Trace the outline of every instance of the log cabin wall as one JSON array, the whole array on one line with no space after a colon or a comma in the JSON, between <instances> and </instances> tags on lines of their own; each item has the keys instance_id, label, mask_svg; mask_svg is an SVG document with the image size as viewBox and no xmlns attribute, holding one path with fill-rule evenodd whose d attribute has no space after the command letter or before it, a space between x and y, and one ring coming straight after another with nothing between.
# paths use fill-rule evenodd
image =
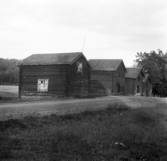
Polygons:
<instances>
[{"instance_id":1,"label":"log cabin wall","mask_svg":"<svg viewBox=\"0 0 167 161\"><path fill-rule=\"evenodd\" d=\"M123 65L122 62L114 73L115 74L114 77L114 88L113 86L114 90L113 93L115 94L119 94L124 95L125 93L125 70Z\"/></svg>"},{"instance_id":2,"label":"log cabin wall","mask_svg":"<svg viewBox=\"0 0 167 161\"><path fill-rule=\"evenodd\" d=\"M90 59L89 62L92 68L91 75L91 95L94 96L98 96L113 95L122 94L122 96L125 92L125 77L126 69L122 60L120 59Z\"/></svg>"},{"instance_id":3,"label":"log cabin wall","mask_svg":"<svg viewBox=\"0 0 167 161\"><path fill-rule=\"evenodd\" d=\"M126 95L135 95L136 79L128 78L125 79L126 89L125 87L126 90L125 91Z\"/></svg>"},{"instance_id":4,"label":"log cabin wall","mask_svg":"<svg viewBox=\"0 0 167 161\"><path fill-rule=\"evenodd\" d=\"M91 83L91 89L90 89L92 97L93 96L100 96L111 95L112 92L113 94L113 88L114 78L113 76L115 75L114 72L110 71L91 71L91 80L90 85Z\"/></svg>"},{"instance_id":5,"label":"log cabin wall","mask_svg":"<svg viewBox=\"0 0 167 161\"><path fill-rule=\"evenodd\" d=\"M125 78L126 88L126 94L129 95L134 95L138 93L141 93L139 94L143 95L143 77L141 73L140 72L137 78Z\"/></svg>"},{"instance_id":6,"label":"log cabin wall","mask_svg":"<svg viewBox=\"0 0 167 161\"><path fill-rule=\"evenodd\" d=\"M68 66L67 71L67 82L68 94L66 94L70 97L87 97L89 95L90 85L90 68L88 64L88 63L82 55L76 62L75 61L72 65ZM82 69L78 69L80 64L82 64Z\"/></svg>"},{"instance_id":7,"label":"log cabin wall","mask_svg":"<svg viewBox=\"0 0 167 161\"><path fill-rule=\"evenodd\" d=\"M20 66L21 73L20 78L20 95L23 96L52 96L50 97L65 96L66 94L66 65L29 65L27 66ZM48 80L48 91L43 92L39 91L38 90L38 80L42 80L43 79Z\"/></svg>"},{"instance_id":8,"label":"log cabin wall","mask_svg":"<svg viewBox=\"0 0 167 161\"><path fill-rule=\"evenodd\" d=\"M141 68L127 68L127 73L125 75L125 83L126 91L126 95L134 95L138 96L143 95L143 83L145 75L144 74Z\"/></svg>"},{"instance_id":9,"label":"log cabin wall","mask_svg":"<svg viewBox=\"0 0 167 161\"><path fill-rule=\"evenodd\" d=\"M143 77L141 73L140 71L140 73L136 80L136 88L135 93L139 93L143 95Z\"/></svg>"}]
</instances>

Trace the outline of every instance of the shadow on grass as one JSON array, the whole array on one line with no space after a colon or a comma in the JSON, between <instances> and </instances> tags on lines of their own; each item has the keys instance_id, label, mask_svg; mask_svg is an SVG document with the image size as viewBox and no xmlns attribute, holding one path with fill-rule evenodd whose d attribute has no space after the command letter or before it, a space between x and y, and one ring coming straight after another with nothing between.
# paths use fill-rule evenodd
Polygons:
<instances>
[{"instance_id":1,"label":"shadow on grass","mask_svg":"<svg viewBox=\"0 0 167 161\"><path fill-rule=\"evenodd\" d=\"M0 131L4 131L8 129L17 129L15 128L19 129L17 128L22 129L26 129L27 127L28 126L21 121L22 120L14 119L9 119L11 120L1 121L0 122Z\"/></svg>"},{"instance_id":2,"label":"shadow on grass","mask_svg":"<svg viewBox=\"0 0 167 161\"><path fill-rule=\"evenodd\" d=\"M65 122L63 123L74 122L78 122L86 119L93 120L97 117L102 116L100 117L104 117L105 114L111 115L120 113L121 112L126 111L130 109L129 107L121 104L111 104L113 105L108 105L107 108L102 109L98 110L90 111L86 111L78 113L70 114L60 115L52 114L49 116L38 117L30 116L26 116L24 119L25 123L26 122L33 127L34 126L41 126L45 124L50 124L56 122L56 123L60 123Z\"/></svg>"},{"instance_id":3,"label":"shadow on grass","mask_svg":"<svg viewBox=\"0 0 167 161\"><path fill-rule=\"evenodd\" d=\"M14 155L13 150L18 151L20 151L22 148L22 144L20 139L16 138L10 138L10 136L6 135L2 135L1 133L0 138L0 157L1 161L3 159L9 160L8 159L14 158L12 159L17 159L17 157L18 156Z\"/></svg>"},{"instance_id":4,"label":"shadow on grass","mask_svg":"<svg viewBox=\"0 0 167 161\"><path fill-rule=\"evenodd\" d=\"M82 138L74 133L67 134L60 132L55 135L55 138L51 144L50 159L48 160L55 160L55 158L60 159L60 160L64 158L64 159L73 160L77 160L82 158L82 160L91 160L93 159L93 155L92 152L93 148L92 146L88 144L86 140L82 140Z\"/></svg>"}]
</instances>

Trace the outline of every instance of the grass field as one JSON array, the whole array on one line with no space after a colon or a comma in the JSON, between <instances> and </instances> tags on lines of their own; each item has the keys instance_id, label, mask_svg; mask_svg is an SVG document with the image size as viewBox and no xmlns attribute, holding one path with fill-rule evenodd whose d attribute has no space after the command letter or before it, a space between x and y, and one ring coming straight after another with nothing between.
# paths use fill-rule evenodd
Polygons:
<instances>
[{"instance_id":1,"label":"grass field","mask_svg":"<svg viewBox=\"0 0 167 161\"><path fill-rule=\"evenodd\" d=\"M167 111L166 107L160 106L137 108L133 109L123 104L108 104L107 107L102 110L92 111L87 111L77 114L70 114L59 116L53 114L49 116L38 117L28 116L21 119L13 119L0 122L0 160L10 160L25 161L29 160L50 161L125 161L166 161L167 157L167 115Z\"/></svg>"}]
</instances>

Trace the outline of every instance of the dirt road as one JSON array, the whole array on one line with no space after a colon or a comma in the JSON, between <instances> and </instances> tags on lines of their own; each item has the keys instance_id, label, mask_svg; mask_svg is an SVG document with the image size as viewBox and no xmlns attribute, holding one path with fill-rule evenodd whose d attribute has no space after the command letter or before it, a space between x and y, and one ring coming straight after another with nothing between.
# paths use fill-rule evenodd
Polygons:
<instances>
[{"instance_id":1,"label":"dirt road","mask_svg":"<svg viewBox=\"0 0 167 161\"><path fill-rule=\"evenodd\" d=\"M77 99L58 101L59 100L54 101L50 101L34 102L21 103L5 104L0 105L0 120L4 120L12 118L18 118L23 117L29 115L49 115L55 113L60 115L61 114L72 113L76 113L87 110L94 110L106 107L110 104L117 103L122 103L119 99L110 97L103 97L105 98L89 99Z\"/></svg>"},{"instance_id":2,"label":"dirt road","mask_svg":"<svg viewBox=\"0 0 167 161\"><path fill-rule=\"evenodd\" d=\"M52 101L32 102L25 103L1 104L0 107L0 120L4 120L12 118L20 118L29 115L37 116L36 115L42 116L45 115L56 114L60 115L61 114L74 113L78 113L87 110L95 110L105 108L107 108L109 104L116 104L114 103L121 104L125 104L133 108L144 107L151 107L161 103L166 103L165 99L156 98L136 97L115 96L110 96L112 97L106 97L91 99L77 99L58 101L59 100Z\"/></svg>"}]
</instances>

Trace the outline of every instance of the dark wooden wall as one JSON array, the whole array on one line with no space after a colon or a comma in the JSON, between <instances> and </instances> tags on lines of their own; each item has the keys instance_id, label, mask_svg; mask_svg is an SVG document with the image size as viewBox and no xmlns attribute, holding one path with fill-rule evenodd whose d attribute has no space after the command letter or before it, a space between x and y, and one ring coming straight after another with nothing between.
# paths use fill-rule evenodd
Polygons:
<instances>
[{"instance_id":1,"label":"dark wooden wall","mask_svg":"<svg viewBox=\"0 0 167 161\"><path fill-rule=\"evenodd\" d=\"M89 95L90 85L90 68L87 61L84 57L82 57L76 61L73 65L70 65L67 69L68 72L67 76L68 74L67 78L68 77L67 81L68 95L70 97L87 97ZM82 73L78 73L78 62L82 63L83 67L83 71Z\"/></svg>"},{"instance_id":2,"label":"dark wooden wall","mask_svg":"<svg viewBox=\"0 0 167 161\"><path fill-rule=\"evenodd\" d=\"M129 95L135 95L137 92L137 87L139 84L139 93L142 94L143 94L143 77L141 73L139 75L139 79L138 81L138 77L135 79L129 78L125 78L126 90L126 94Z\"/></svg>"},{"instance_id":3,"label":"dark wooden wall","mask_svg":"<svg viewBox=\"0 0 167 161\"><path fill-rule=\"evenodd\" d=\"M125 91L126 95L135 95L136 83L136 79L129 78L125 78L125 82L126 86L125 87Z\"/></svg>"},{"instance_id":4,"label":"dark wooden wall","mask_svg":"<svg viewBox=\"0 0 167 161\"><path fill-rule=\"evenodd\" d=\"M101 96L110 95L125 94L125 70L122 63L118 66L118 67L116 71L91 71L91 94L94 96ZM119 90L118 88L119 85Z\"/></svg>"},{"instance_id":5,"label":"dark wooden wall","mask_svg":"<svg viewBox=\"0 0 167 161\"><path fill-rule=\"evenodd\" d=\"M30 65L28 66L20 66L20 95L23 96L65 96L66 92L66 66L64 65L34 65ZM37 89L37 85L38 79L49 79L48 92L38 92Z\"/></svg>"},{"instance_id":6,"label":"dark wooden wall","mask_svg":"<svg viewBox=\"0 0 167 161\"><path fill-rule=\"evenodd\" d=\"M138 84L139 86L139 93L144 94L142 93L143 91L143 77L141 73L139 75L139 81L137 78L136 86L136 88Z\"/></svg>"},{"instance_id":7,"label":"dark wooden wall","mask_svg":"<svg viewBox=\"0 0 167 161\"><path fill-rule=\"evenodd\" d=\"M119 94L124 95L125 93L125 70L122 63L121 63L117 69L115 73L114 71L115 74L114 79L115 77L114 82L114 88L113 86L114 90L113 93L115 94ZM118 83L120 87L119 88L121 89L118 89Z\"/></svg>"},{"instance_id":8,"label":"dark wooden wall","mask_svg":"<svg viewBox=\"0 0 167 161\"><path fill-rule=\"evenodd\" d=\"M20 96L46 96L57 97L61 96L78 97L86 97L89 95L90 85L90 68L87 61L84 57L80 57L76 62L71 65L38 65L20 66L20 84L19 86ZM41 92L37 91L37 85L38 79L48 79L49 81L48 91L46 92ZM82 73L78 73L78 62L82 63L83 67L83 71Z\"/></svg>"},{"instance_id":9,"label":"dark wooden wall","mask_svg":"<svg viewBox=\"0 0 167 161\"><path fill-rule=\"evenodd\" d=\"M112 86L114 82L114 72L106 71L91 71L91 83L90 81L91 89L91 95L94 96L100 96L111 95L111 94L113 91Z\"/></svg>"}]
</instances>

